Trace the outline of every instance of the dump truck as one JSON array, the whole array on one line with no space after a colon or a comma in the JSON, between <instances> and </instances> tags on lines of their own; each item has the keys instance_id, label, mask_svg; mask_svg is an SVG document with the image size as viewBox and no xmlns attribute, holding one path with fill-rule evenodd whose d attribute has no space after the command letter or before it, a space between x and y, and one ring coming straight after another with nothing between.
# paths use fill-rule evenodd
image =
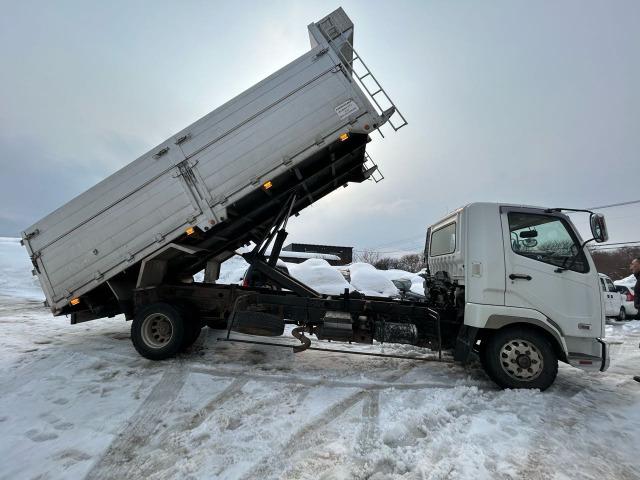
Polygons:
<instances>
[{"instance_id":1,"label":"dump truck","mask_svg":"<svg viewBox=\"0 0 640 480\"><path fill-rule=\"evenodd\" d=\"M366 150L374 132L397 131L408 123L354 47L354 25L341 7L308 27L311 50L176 134L25 230L21 235L53 315L70 315L72 324L123 314L131 322L131 339L136 350L147 359L162 360L189 349L205 325L246 335L282 336L286 324L295 324L292 333L300 342L293 351L310 349L312 334L323 340L365 343L386 342L420 345L439 354L453 349L455 360L465 362L478 357L490 377L503 387L547 388L555 379L558 360L586 368L606 369L607 359L602 313L592 299L600 296L594 264L570 219L559 210L494 204L471 204L429 228L425 256L430 267L425 275L425 299L396 299L366 296L346 290L339 296L322 295L278 267L278 257L287 236L287 220L337 189L352 183L381 180L382 175ZM217 284L221 264L247 245L252 248L243 254L250 266L246 278L260 279L242 286ZM596 241L607 239L603 216L589 212ZM535 215L530 221L512 217L523 212ZM534 289L508 287L530 281ZM194 281L194 274L203 271L204 281ZM572 302L585 307L571 314Z\"/></svg>"}]
</instances>

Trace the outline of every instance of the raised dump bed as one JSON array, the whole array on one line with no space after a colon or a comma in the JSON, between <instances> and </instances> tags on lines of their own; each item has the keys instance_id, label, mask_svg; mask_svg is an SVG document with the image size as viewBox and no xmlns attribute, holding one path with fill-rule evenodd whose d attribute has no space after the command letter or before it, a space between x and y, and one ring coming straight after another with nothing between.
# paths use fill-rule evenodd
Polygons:
<instances>
[{"instance_id":1,"label":"raised dump bed","mask_svg":"<svg viewBox=\"0 0 640 480\"><path fill-rule=\"evenodd\" d=\"M392 105L379 103L381 96L388 99L382 89L371 90L370 76L378 87L372 73L356 73L356 62L363 62L352 48L353 24L340 8L318 22L309 25L312 49L286 66L176 134L25 230L23 238L53 314L85 311L85 319L117 314L131 300L133 289L168 280L181 280L208 265L215 265L229 257L240 246L262 237L286 202L296 194L290 213L295 213L348 182L361 182L376 172L365 151L369 135L398 113Z\"/></svg>"}]
</instances>

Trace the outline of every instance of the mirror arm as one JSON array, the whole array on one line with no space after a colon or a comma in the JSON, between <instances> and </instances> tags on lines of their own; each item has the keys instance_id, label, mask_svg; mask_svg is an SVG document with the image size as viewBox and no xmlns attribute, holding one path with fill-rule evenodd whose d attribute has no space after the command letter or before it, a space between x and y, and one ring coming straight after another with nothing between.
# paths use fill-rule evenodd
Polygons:
<instances>
[{"instance_id":1,"label":"mirror arm","mask_svg":"<svg viewBox=\"0 0 640 480\"><path fill-rule=\"evenodd\" d=\"M591 242L595 240L595 238L590 238L592 239L587 240L582 244L580 249L583 250L587 243Z\"/></svg>"}]
</instances>

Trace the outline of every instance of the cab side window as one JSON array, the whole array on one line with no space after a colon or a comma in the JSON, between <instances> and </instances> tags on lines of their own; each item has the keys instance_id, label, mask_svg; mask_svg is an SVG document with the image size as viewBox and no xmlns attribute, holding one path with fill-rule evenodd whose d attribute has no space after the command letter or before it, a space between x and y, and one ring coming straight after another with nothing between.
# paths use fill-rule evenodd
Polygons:
<instances>
[{"instance_id":1,"label":"cab side window","mask_svg":"<svg viewBox=\"0 0 640 480\"><path fill-rule=\"evenodd\" d=\"M430 249L429 253L431 257L441 255L450 254L454 252L456 248L456 223L454 222L436 230L431 234Z\"/></svg>"},{"instance_id":2,"label":"cab side window","mask_svg":"<svg viewBox=\"0 0 640 480\"><path fill-rule=\"evenodd\" d=\"M589 272L589 266L586 258L575 236L564 219L551 215L517 212L509 212L508 217L512 250L517 254L564 269L584 273Z\"/></svg>"}]
</instances>

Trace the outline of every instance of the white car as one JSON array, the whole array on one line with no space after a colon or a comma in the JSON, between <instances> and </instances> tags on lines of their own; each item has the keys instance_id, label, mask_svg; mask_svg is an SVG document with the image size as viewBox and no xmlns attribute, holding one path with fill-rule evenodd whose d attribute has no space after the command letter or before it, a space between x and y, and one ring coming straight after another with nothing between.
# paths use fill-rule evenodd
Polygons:
<instances>
[{"instance_id":1,"label":"white car","mask_svg":"<svg viewBox=\"0 0 640 480\"><path fill-rule=\"evenodd\" d=\"M605 311L605 316L609 318L610 317L616 318L619 320L625 320L628 312L626 310L624 306L624 301L625 297L617 291L613 281L606 275L601 273L599 274L602 293L603 306Z\"/></svg>"},{"instance_id":2,"label":"white car","mask_svg":"<svg viewBox=\"0 0 640 480\"><path fill-rule=\"evenodd\" d=\"M619 281L614 281L614 284L619 293L623 294L623 307L625 311L627 317L634 317L638 315L638 309L634 305L634 295L633 286L623 283L619 283Z\"/></svg>"}]
</instances>

